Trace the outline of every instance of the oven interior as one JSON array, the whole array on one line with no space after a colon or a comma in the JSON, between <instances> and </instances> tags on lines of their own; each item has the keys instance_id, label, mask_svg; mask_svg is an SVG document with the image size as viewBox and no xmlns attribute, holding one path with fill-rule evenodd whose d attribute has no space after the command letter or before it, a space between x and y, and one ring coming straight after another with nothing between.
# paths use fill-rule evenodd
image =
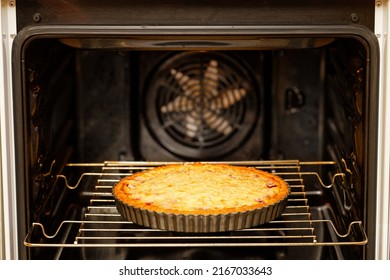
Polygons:
<instances>
[{"instance_id":1,"label":"oven interior","mask_svg":"<svg viewBox=\"0 0 390 280\"><path fill-rule=\"evenodd\" d=\"M358 259L367 258L373 233L369 226L373 216L369 202L374 196L371 174L373 148L369 145L374 124L372 109L375 99L375 69L371 68L374 51L365 40L356 35L268 36L173 36L119 35L102 36L39 33L21 39L15 61L15 107L18 170L18 225L21 243L20 252L21 258L40 259L311 259ZM226 162L256 167L281 175L293 188L285 214L274 223L243 231L212 234L186 234L151 230L123 222L117 213L110 192L113 185L123 176L168 162L194 162L199 161Z\"/></svg>"}]
</instances>

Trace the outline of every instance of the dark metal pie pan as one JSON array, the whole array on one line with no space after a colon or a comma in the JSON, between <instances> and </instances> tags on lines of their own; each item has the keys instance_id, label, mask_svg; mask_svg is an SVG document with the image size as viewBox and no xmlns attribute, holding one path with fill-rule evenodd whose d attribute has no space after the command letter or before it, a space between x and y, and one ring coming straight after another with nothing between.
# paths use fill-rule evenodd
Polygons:
<instances>
[{"instance_id":1,"label":"dark metal pie pan","mask_svg":"<svg viewBox=\"0 0 390 280\"><path fill-rule=\"evenodd\" d=\"M224 214L196 215L162 213L134 207L126 204L119 200L114 196L117 209L121 216L126 220L145 227L156 229L179 232L207 233L208 232L219 232L230 231L254 227L267 223L279 217L283 212L287 204L287 199L288 195L282 200L274 204L254 210Z\"/></svg>"}]
</instances>

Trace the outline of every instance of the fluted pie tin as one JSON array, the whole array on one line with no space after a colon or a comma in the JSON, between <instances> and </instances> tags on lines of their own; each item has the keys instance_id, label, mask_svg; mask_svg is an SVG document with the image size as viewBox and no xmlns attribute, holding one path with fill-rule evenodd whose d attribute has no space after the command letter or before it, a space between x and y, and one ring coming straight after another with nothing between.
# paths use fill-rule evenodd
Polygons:
<instances>
[{"instance_id":1,"label":"fluted pie tin","mask_svg":"<svg viewBox=\"0 0 390 280\"><path fill-rule=\"evenodd\" d=\"M269 222L279 217L283 212L287 204L287 199L288 195L283 199L274 204L253 210L243 212L239 212L224 214L196 215L176 214L158 212L137 208L127 204L117 199L114 194L117 209L121 216L126 220L145 227L156 229L179 232L189 232L198 233L219 232L232 231L247 228L255 227Z\"/></svg>"}]
</instances>

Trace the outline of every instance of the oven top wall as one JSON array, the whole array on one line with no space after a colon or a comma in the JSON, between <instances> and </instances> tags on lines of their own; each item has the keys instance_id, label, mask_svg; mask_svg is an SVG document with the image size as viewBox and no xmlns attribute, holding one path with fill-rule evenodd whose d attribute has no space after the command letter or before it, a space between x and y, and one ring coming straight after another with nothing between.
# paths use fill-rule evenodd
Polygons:
<instances>
[{"instance_id":1,"label":"oven top wall","mask_svg":"<svg viewBox=\"0 0 390 280\"><path fill-rule=\"evenodd\" d=\"M106 25L137 25L141 26L176 25L202 25L206 26L235 25L273 25L277 24L290 25L320 25L327 24L338 25L359 24L373 30L374 26L374 3L370 0L330 0L326 1L316 0L275 1L231 0L192 0L188 1L174 0L161 1L157 0L137 1L120 0L104 1L85 0L81 1L75 0L64 1L48 0L36 1L25 0L18 1L17 12L17 23L18 31L28 26L45 25L83 24Z\"/></svg>"}]
</instances>

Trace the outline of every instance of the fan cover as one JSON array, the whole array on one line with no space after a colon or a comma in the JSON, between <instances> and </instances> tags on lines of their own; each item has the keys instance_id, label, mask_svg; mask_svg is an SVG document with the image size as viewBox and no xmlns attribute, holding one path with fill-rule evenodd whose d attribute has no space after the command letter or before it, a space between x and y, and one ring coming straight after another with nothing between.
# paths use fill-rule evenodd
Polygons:
<instances>
[{"instance_id":1,"label":"fan cover","mask_svg":"<svg viewBox=\"0 0 390 280\"><path fill-rule=\"evenodd\" d=\"M196 160L215 159L228 154L234 150L238 149L256 124L258 106L254 80L244 65L234 58L225 54L205 52L183 52L175 55L164 61L156 71L149 81L144 104L144 110L150 132L162 146L179 157Z\"/></svg>"}]
</instances>

